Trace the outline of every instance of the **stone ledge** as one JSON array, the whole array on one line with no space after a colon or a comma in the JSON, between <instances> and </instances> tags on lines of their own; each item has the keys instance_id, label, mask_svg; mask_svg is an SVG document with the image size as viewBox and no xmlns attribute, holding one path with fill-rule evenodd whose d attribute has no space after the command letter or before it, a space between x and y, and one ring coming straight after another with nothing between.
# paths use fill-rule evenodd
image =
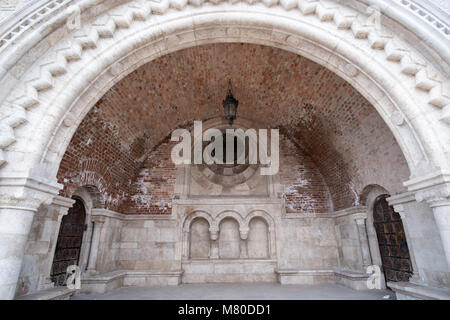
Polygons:
<instances>
[{"instance_id":1,"label":"stone ledge","mask_svg":"<svg viewBox=\"0 0 450 320\"><path fill-rule=\"evenodd\" d=\"M75 294L76 290L72 289L68 289L67 287L55 287L48 289L39 291L35 293L21 296L17 297L16 300L69 300L71 296Z\"/></svg>"},{"instance_id":2,"label":"stone ledge","mask_svg":"<svg viewBox=\"0 0 450 320\"><path fill-rule=\"evenodd\" d=\"M334 271L336 275L342 277L355 280L359 279L363 279L365 280L371 275L361 271L345 269L342 269L336 268Z\"/></svg>"},{"instance_id":3,"label":"stone ledge","mask_svg":"<svg viewBox=\"0 0 450 320\"><path fill-rule=\"evenodd\" d=\"M367 279L370 275L360 271L345 269L336 268L332 269L309 269L305 270L297 269L280 269L274 270L278 276L278 279L281 284L309 284L332 283L338 283L355 290L367 290Z\"/></svg>"},{"instance_id":4,"label":"stone ledge","mask_svg":"<svg viewBox=\"0 0 450 320\"><path fill-rule=\"evenodd\" d=\"M182 270L173 270L169 271L159 270L119 270L111 272L92 276L85 276L82 280L82 287L80 291L84 293L106 293L118 288L125 286L141 286L164 285L179 285L181 281Z\"/></svg>"},{"instance_id":5,"label":"stone ledge","mask_svg":"<svg viewBox=\"0 0 450 320\"><path fill-rule=\"evenodd\" d=\"M331 269L308 269L304 270L300 269L276 269L275 272L280 275L307 275L327 274L334 274L334 271Z\"/></svg>"},{"instance_id":6,"label":"stone ledge","mask_svg":"<svg viewBox=\"0 0 450 320\"><path fill-rule=\"evenodd\" d=\"M276 269L275 272L278 276L278 279L281 284L314 284L331 283L335 283L335 275L333 269L310 269L306 270L294 269Z\"/></svg>"},{"instance_id":7,"label":"stone ledge","mask_svg":"<svg viewBox=\"0 0 450 320\"><path fill-rule=\"evenodd\" d=\"M193 258L189 259L186 259L182 260L182 263L187 264L196 264L194 263L202 264L206 262L209 263L223 264L248 263L277 263L277 259L266 259L260 258L262 259L252 258L234 258L236 259L228 258L210 258L206 259L198 258L191 259Z\"/></svg>"},{"instance_id":8,"label":"stone ledge","mask_svg":"<svg viewBox=\"0 0 450 320\"><path fill-rule=\"evenodd\" d=\"M388 282L387 285L390 288L395 292L398 300L450 300L450 288L442 288L430 287L419 285L414 284L407 282Z\"/></svg>"},{"instance_id":9,"label":"stone ledge","mask_svg":"<svg viewBox=\"0 0 450 320\"><path fill-rule=\"evenodd\" d=\"M283 200L278 198L272 198L264 196L257 197L227 196L223 196L219 198L213 198L204 196L200 196L196 197L191 196L187 199L173 199L173 205L195 205L199 206L222 205L229 207L231 206L250 204L257 204L257 206L263 207L266 205L270 205L283 206Z\"/></svg>"}]
</instances>

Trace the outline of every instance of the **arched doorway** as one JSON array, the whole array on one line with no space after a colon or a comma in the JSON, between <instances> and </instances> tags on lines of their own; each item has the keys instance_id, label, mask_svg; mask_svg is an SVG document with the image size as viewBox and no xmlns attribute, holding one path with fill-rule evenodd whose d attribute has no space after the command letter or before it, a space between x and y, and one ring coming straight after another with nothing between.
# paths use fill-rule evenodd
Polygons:
<instances>
[{"instance_id":1,"label":"arched doorway","mask_svg":"<svg viewBox=\"0 0 450 320\"><path fill-rule=\"evenodd\" d=\"M74 197L72 198L76 201L71 209L70 207L67 215L63 217L60 228L57 241L54 258L51 271L51 278L55 285L56 286L60 286L64 285L67 267L71 265L78 265L80 256L83 234L86 228L85 222L86 214L85 206L81 198Z\"/></svg>"},{"instance_id":2,"label":"arched doorway","mask_svg":"<svg viewBox=\"0 0 450 320\"><path fill-rule=\"evenodd\" d=\"M405 234L402 221L400 215L394 211L393 207L389 205L386 199L389 195L380 195L375 201L373 212L374 220L374 226L376 231L382 262L382 267L386 281L391 281L395 282L400 281L408 281L408 280L412 274L412 266Z\"/></svg>"}]
</instances>

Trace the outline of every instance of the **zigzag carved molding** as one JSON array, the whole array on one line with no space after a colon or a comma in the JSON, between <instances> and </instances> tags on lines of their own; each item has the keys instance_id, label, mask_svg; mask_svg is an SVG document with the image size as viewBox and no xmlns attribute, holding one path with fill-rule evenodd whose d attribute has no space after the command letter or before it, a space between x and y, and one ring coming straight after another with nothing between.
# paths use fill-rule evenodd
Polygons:
<instances>
[{"instance_id":1,"label":"zigzag carved molding","mask_svg":"<svg viewBox=\"0 0 450 320\"><path fill-rule=\"evenodd\" d=\"M107 38L113 38L116 32L122 28L131 28L134 22L145 21L153 14L162 15L171 8L182 10L189 5L199 6L207 2L218 4L221 0L163 0L157 1L137 0L116 7L98 17L92 22L85 25L71 36L70 40L60 41L51 55L40 61L38 66L26 74L20 87L15 89L8 98L0 124L0 166L6 163L3 154L3 150L15 142L14 128L27 122L27 110L38 106L40 93L53 89L55 78L68 73L68 66L71 62L82 59L85 50L95 50L99 42ZM406 47L402 46L388 30L381 30L368 20L366 16L332 1L314 0L261 0L266 7L278 6L288 10L297 10L299 14L313 16L319 21L344 32L350 31L355 39L364 39L368 42L372 50L384 51L386 60L399 64L401 73L413 78L415 82L415 88L428 94L428 104L442 110L441 121L450 125L450 83L435 70L417 57ZM258 0L243 1L252 5ZM59 0L57 2L61 5L67 1Z\"/></svg>"}]
</instances>

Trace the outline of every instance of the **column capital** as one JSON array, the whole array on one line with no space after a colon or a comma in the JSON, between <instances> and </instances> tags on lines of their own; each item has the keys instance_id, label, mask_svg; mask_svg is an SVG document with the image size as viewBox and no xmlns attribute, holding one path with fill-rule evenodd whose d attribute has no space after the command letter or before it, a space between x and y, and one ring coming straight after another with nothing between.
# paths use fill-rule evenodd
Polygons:
<instances>
[{"instance_id":1,"label":"column capital","mask_svg":"<svg viewBox=\"0 0 450 320\"><path fill-rule=\"evenodd\" d=\"M51 205L55 206L56 207L57 219L59 221L61 221L62 217L66 215L75 202L76 201L70 198L64 197L57 195L52 200Z\"/></svg>"},{"instance_id":2,"label":"column capital","mask_svg":"<svg viewBox=\"0 0 450 320\"><path fill-rule=\"evenodd\" d=\"M52 204L54 197L58 195L59 191L63 186L55 181L45 179L38 177L29 176L23 177L14 176L6 177L0 177L0 209L17 209L35 212L41 204Z\"/></svg>"},{"instance_id":3,"label":"column capital","mask_svg":"<svg viewBox=\"0 0 450 320\"><path fill-rule=\"evenodd\" d=\"M52 202L51 204L54 205L61 207L61 208L70 209L76 201L73 199L57 195L53 197Z\"/></svg>"},{"instance_id":4,"label":"column capital","mask_svg":"<svg viewBox=\"0 0 450 320\"><path fill-rule=\"evenodd\" d=\"M106 222L107 219L108 218L102 215L92 215L91 218L91 220L97 224L102 224Z\"/></svg>"},{"instance_id":5,"label":"column capital","mask_svg":"<svg viewBox=\"0 0 450 320\"><path fill-rule=\"evenodd\" d=\"M240 237L242 240L246 240L248 238L249 228L247 227L242 227L239 229L240 233Z\"/></svg>"},{"instance_id":6,"label":"column capital","mask_svg":"<svg viewBox=\"0 0 450 320\"><path fill-rule=\"evenodd\" d=\"M409 191L414 193L415 199L419 202L426 201L431 207L446 206L450 205L450 172L445 172L440 171L420 177L411 179L403 183L408 189Z\"/></svg>"},{"instance_id":7,"label":"column capital","mask_svg":"<svg viewBox=\"0 0 450 320\"><path fill-rule=\"evenodd\" d=\"M401 218L404 219L406 213L404 205L408 203L416 202L415 193L413 192L408 192L410 191L392 196L386 199L388 201L389 205L393 206L395 211L400 214Z\"/></svg>"}]
</instances>

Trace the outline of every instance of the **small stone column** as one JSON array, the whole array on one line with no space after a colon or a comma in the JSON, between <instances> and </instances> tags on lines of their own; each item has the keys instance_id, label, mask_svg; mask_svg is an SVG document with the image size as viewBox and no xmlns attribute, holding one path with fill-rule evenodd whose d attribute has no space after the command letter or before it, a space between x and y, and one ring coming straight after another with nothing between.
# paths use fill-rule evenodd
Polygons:
<instances>
[{"instance_id":1,"label":"small stone column","mask_svg":"<svg viewBox=\"0 0 450 320\"><path fill-rule=\"evenodd\" d=\"M240 259L247 259L248 257L248 252L247 241L249 229L247 228L241 228L240 231Z\"/></svg>"},{"instance_id":2,"label":"small stone column","mask_svg":"<svg viewBox=\"0 0 450 320\"><path fill-rule=\"evenodd\" d=\"M406 210L405 204L416 201L413 193L409 192L393 196L387 199L388 203L393 206L394 210L399 214L402 220L404 230L407 241L413 271L413 275L410 277L409 282L417 284L421 283L421 277L420 279L419 269L416 263L415 254L415 250L413 238L411 232L411 223Z\"/></svg>"},{"instance_id":3,"label":"small stone column","mask_svg":"<svg viewBox=\"0 0 450 320\"><path fill-rule=\"evenodd\" d=\"M182 257L183 259L187 259L189 258L190 250L190 243L189 238L190 240L190 234L189 230L182 230L183 244L183 248Z\"/></svg>"},{"instance_id":4,"label":"small stone column","mask_svg":"<svg viewBox=\"0 0 450 320\"><path fill-rule=\"evenodd\" d=\"M276 238L275 229L274 227L270 227L268 228L269 236L269 255L270 259L277 259L276 242Z\"/></svg>"},{"instance_id":5,"label":"small stone column","mask_svg":"<svg viewBox=\"0 0 450 320\"><path fill-rule=\"evenodd\" d=\"M87 272L88 274L93 275L97 274L97 262L100 243L100 237L106 217L102 216L92 216L93 228L93 233L91 245L88 265Z\"/></svg>"},{"instance_id":6,"label":"small stone column","mask_svg":"<svg viewBox=\"0 0 450 320\"><path fill-rule=\"evenodd\" d=\"M218 232L219 232L217 228L210 228L210 241L211 239L210 248L210 259L218 259L219 257L218 238Z\"/></svg>"},{"instance_id":7,"label":"small stone column","mask_svg":"<svg viewBox=\"0 0 450 320\"><path fill-rule=\"evenodd\" d=\"M359 218L355 220L357 226L360 245L362 261L362 267L364 271L367 270L368 266L372 265L368 239L366 228L366 218Z\"/></svg>"}]
</instances>

